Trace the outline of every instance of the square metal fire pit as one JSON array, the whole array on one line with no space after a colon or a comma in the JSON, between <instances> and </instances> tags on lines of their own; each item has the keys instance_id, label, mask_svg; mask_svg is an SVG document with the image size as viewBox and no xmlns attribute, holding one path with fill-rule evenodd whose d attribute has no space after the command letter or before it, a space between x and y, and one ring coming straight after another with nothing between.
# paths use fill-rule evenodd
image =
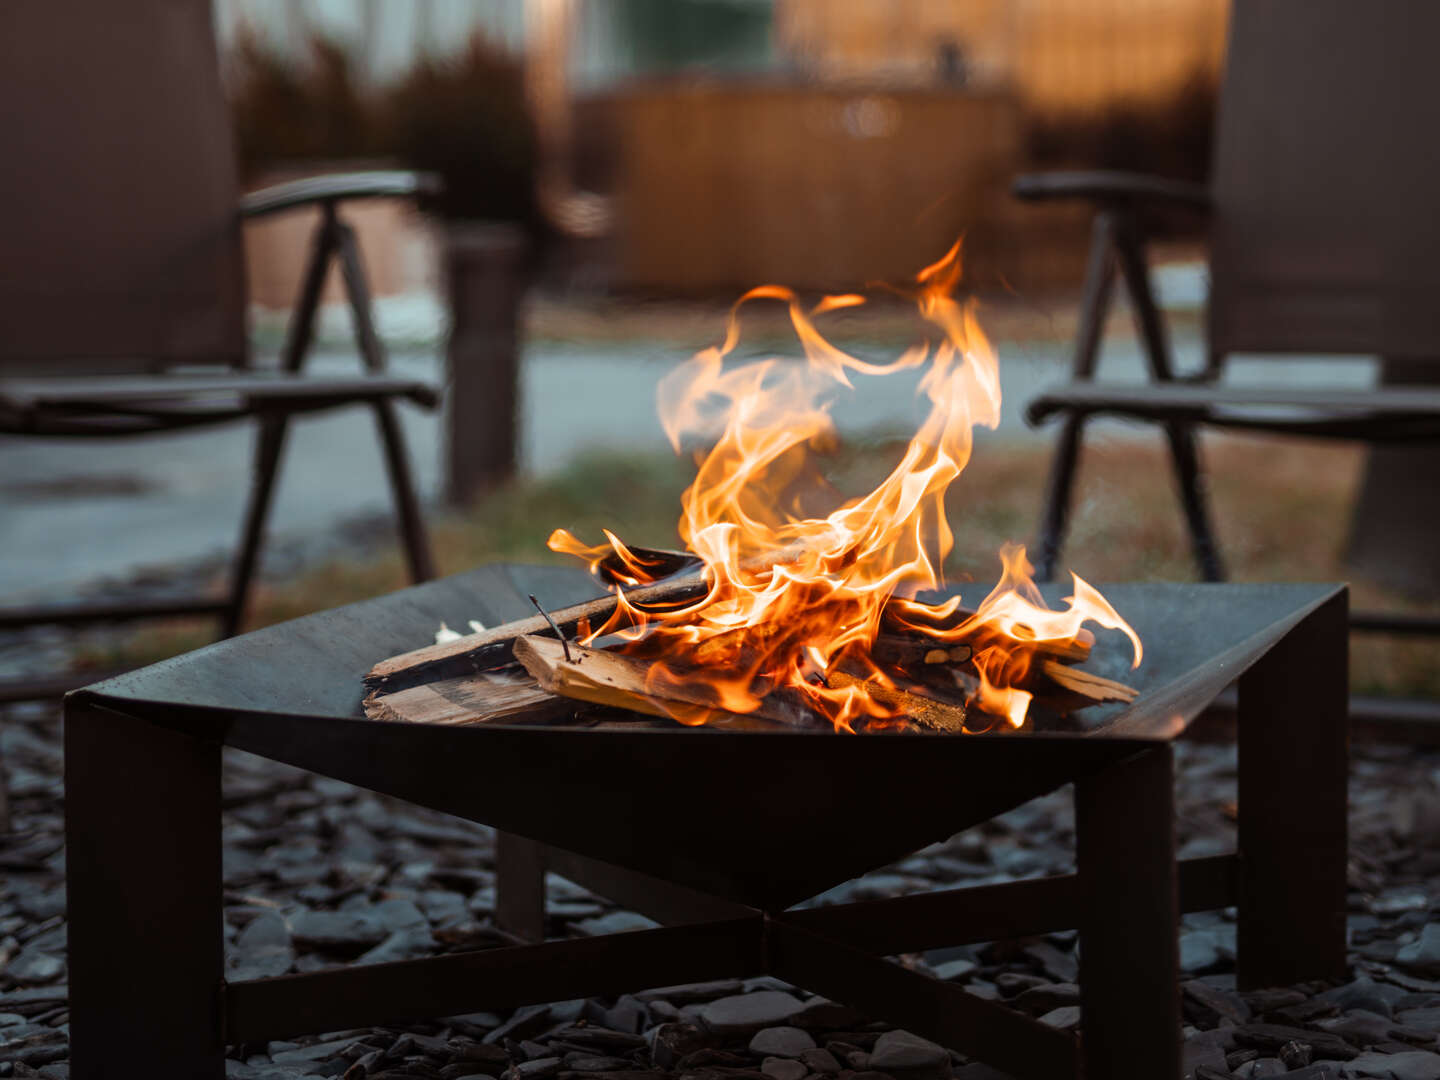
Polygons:
<instances>
[{"instance_id":1,"label":"square metal fire pit","mask_svg":"<svg viewBox=\"0 0 1440 1080\"><path fill-rule=\"evenodd\" d=\"M365 720L360 707L362 677L374 662L427 641L440 621L498 623L530 614L527 592L557 606L594 596L596 585L579 570L497 565L249 634L73 693L65 705L72 1077L124 1076L139 1061L154 1075L221 1078L226 1044L765 972L932 1037L1021 1077L1165 1078L1179 1075L1177 913L1236 905L1240 982L1259 987L1341 975L1344 969L1347 647L1345 589L1318 585L1106 585L1105 593L1145 640L1146 663L1125 677L1142 693L1090 732L941 736L687 730L594 731L561 727L400 725ZM667 924L660 929L236 983L223 979L219 749L226 744L499 828L500 917L515 929L536 931L546 865ZM806 910L786 910L799 901L1072 781L1076 785L1077 874ZM897 953L1069 929L1080 929L1082 1034L1079 1038L881 959ZM1239 679L1239 853L1175 862L1171 741L1229 684Z\"/></svg>"}]
</instances>

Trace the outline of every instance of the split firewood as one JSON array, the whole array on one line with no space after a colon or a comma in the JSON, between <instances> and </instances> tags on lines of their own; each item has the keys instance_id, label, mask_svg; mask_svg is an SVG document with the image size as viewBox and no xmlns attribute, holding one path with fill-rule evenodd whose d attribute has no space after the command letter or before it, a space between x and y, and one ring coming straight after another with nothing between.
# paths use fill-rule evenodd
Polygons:
<instances>
[{"instance_id":1,"label":"split firewood","mask_svg":"<svg viewBox=\"0 0 1440 1080\"><path fill-rule=\"evenodd\" d=\"M377 663L363 679L368 700L501 668L514 661L514 643L519 636L553 636L552 624L539 614L485 631L417 649ZM964 665L973 658L973 644L962 642L942 644L924 633L899 626L896 618L887 619L888 627L877 637L871 656L879 664L914 665ZM691 603L704 596L708 586L697 572L624 592L628 603L653 610ZM614 594L551 612L551 617L563 635L570 636L579 627L600 626L613 614L619 601ZM1082 629L1074 641L1034 641L1032 645L1043 657L1072 662L1087 659L1094 641L1093 634ZM974 613L959 610L946 621L950 627L957 626Z\"/></svg>"},{"instance_id":2,"label":"split firewood","mask_svg":"<svg viewBox=\"0 0 1440 1080\"><path fill-rule=\"evenodd\" d=\"M1037 652L1069 662L1082 662L1089 657L1095 641L1094 634L1089 630L1082 628L1077 631L1076 637L1072 641L1054 640L1033 641L1029 642Z\"/></svg>"},{"instance_id":3,"label":"split firewood","mask_svg":"<svg viewBox=\"0 0 1440 1080\"><path fill-rule=\"evenodd\" d=\"M544 616L537 614L481 633L423 647L380 662L365 676L364 685L370 693L385 694L431 682L475 673L503 666L513 660L513 643L520 636L550 634L550 626ZM626 599L637 605L655 607L690 602L705 595L708 586L697 575L625 591ZM582 620L596 626L603 624L615 610L618 602L616 595L612 594L551 612L551 616L564 634L571 634Z\"/></svg>"},{"instance_id":4,"label":"split firewood","mask_svg":"<svg viewBox=\"0 0 1440 1080\"><path fill-rule=\"evenodd\" d=\"M843 671L832 670L825 676L830 687L855 686L882 705L898 710L908 719L923 727L942 732L959 733L965 729L967 713L963 706L945 703L895 687L886 687L876 680L859 677Z\"/></svg>"},{"instance_id":5,"label":"split firewood","mask_svg":"<svg viewBox=\"0 0 1440 1080\"><path fill-rule=\"evenodd\" d=\"M514 656L543 689L558 696L670 718L699 706L732 726L768 720L768 726L814 727L818 719L806 710L773 694L761 699L759 708L752 713L736 714L717 708L701 683L682 680L668 682L663 700L647 687L647 679L654 662L606 650L570 644L568 660L564 645L552 638L525 634L514 641Z\"/></svg>"},{"instance_id":6,"label":"split firewood","mask_svg":"<svg viewBox=\"0 0 1440 1080\"><path fill-rule=\"evenodd\" d=\"M1028 627L1016 627L1021 634L1018 640L1028 645L1040 654L1071 662L1081 662L1088 658L1095 642L1094 634L1085 628L1079 629L1074 640L1048 639L1037 640L1027 635ZM968 644L973 648L976 642L943 644L925 633L905 624L887 610L885 628L878 639L904 639L914 643L927 642L929 649L952 648L960 644ZM960 608L934 627L940 631L953 631L975 615L974 611ZM989 632L981 628L976 634L982 638ZM937 659L931 663L944 662ZM979 644L983 647L983 639Z\"/></svg>"},{"instance_id":7,"label":"split firewood","mask_svg":"<svg viewBox=\"0 0 1440 1080\"><path fill-rule=\"evenodd\" d=\"M1138 691L1122 683L1047 658L1039 664L1043 675L1062 688L1095 702L1133 702L1138 695Z\"/></svg>"},{"instance_id":8,"label":"split firewood","mask_svg":"<svg viewBox=\"0 0 1440 1080\"><path fill-rule=\"evenodd\" d=\"M372 694L365 699L364 709L368 718L382 721L438 724L455 726L501 722L546 722L565 718L574 712L574 703L544 690L527 674L515 670L480 673L429 683L388 694Z\"/></svg>"}]
</instances>

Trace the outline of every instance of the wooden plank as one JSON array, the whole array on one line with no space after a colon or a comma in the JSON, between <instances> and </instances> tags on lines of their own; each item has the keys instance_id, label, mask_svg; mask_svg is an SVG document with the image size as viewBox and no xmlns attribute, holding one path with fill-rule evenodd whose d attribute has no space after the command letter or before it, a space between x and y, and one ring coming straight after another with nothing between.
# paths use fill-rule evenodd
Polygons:
<instances>
[{"instance_id":1,"label":"wooden plank","mask_svg":"<svg viewBox=\"0 0 1440 1080\"><path fill-rule=\"evenodd\" d=\"M878 703L901 711L906 718L922 726L941 732L956 733L964 731L968 713L963 706L950 704L909 692L896 687L885 687L877 681L864 679L841 671L831 671L826 676L831 687L856 686Z\"/></svg>"},{"instance_id":2,"label":"wooden plank","mask_svg":"<svg viewBox=\"0 0 1440 1080\"><path fill-rule=\"evenodd\" d=\"M1096 702L1132 702L1138 695L1138 691L1124 684L1081 669L1072 667L1051 659L1044 659L1039 666L1043 675L1064 689Z\"/></svg>"},{"instance_id":3,"label":"wooden plank","mask_svg":"<svg viewBox=\"0 0 1440 1080\"><path fill-rule=\"evenodd\" d=\"M563 645L552 638L525 635L515 640L514 655L543 689L563 697L665 717L676 717L675 704L702 707L718 715L714 718L739 725L762 726L813 727L820 722L814 714L773 694L762 698L758 710L741 715L717 708L703 682L673 682L667 685L664 701L647 688L647 676L653 663L605 650L593 649L573 644L569 646L571 658L567 660Z\"/></svg>"},{"instance_id":4,"label":"wooden plank","mask_svg":"<svg viewBox=\"0 0 1440 1080\"><path fill-rule=\"evenodd\" d=\"M563 717L574 712L574 703L543 690L532 677L522 673L488 672L429 683L386 695L372 695L364 701L365 714L372 720L395 722L464 725L503 721L543 720Z\"/></svg>"},{"instance_id":5,"label":"wooden plank","mask_svg":"<svg viewBox=\"0 0 1440 1080\"><path fill-rule=\"evenodd\" d=\"M495 668L513 661L513 642L520 636L550 634L549 625L542 615L537 614L480 633L428 646L381 661L366 675L364 683L368 693L390 693L436 680L447 679ZM698 574L627 591L624 596L633 603L650 605L682 603L703 597L707 587ZM564 633L571 634L583 619L597 627L610 617L617 605L617 597L613 594L551 612L551 616Z\"/></svg>"}]
</instances>

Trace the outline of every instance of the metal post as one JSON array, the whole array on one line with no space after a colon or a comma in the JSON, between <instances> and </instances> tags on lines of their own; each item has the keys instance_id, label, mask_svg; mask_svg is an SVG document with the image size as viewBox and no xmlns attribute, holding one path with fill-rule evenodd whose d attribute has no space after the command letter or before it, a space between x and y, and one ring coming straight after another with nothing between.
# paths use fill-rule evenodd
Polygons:
<instances>
[{"instance_id":1,"label":"metal post","mask_svg":"<svg viewBox=\"0 0 1440 1080\"><path fill-rule=\"evenodd\" d=\"M496 887L496 908L495 919L497 926L524 942L542 942L545 937L545 847L534 841L497 829L495 845Z\"/></svg>"},{"instance_id":2,"label":"metal post","mask_svg":"<svg viewBox=\"0 0 1440 1080\"><path fill-rule=\"evenodd\" d=\"M1245 988L1289 985L1311 979L1339 978L1345 975L1348 754L1348 593L1341 593L1305 618L1261 660L1240 678L1238 708L1239 775L1238 780L1240 879L1237 934L1239 982Z\"/></svg>"},{"instance_id":3,"label":"metal post","mask_svg":"<svg viewBox=\"0 0 1440 1080\"><path fill-rule=\"evenodd\" d=\"M131 1077L139 1066L147 1075L219 1080L225 1073L220 991L223 973L219 746L72 699L66 704L65 764L71 1076L79 1080Z\"/></svg>"},{"instance_id":4,"label":"metal post","mask_svg":"<svg viewBox=\"0 0 1440 1080\"><path fill-rule=\"evenodd\" d=\"M445 405L446 440L446 493L451 505L464 506L483 492L510 479L516 467L518 379L518 313L523 294L524 235L517 227L497 224L454 229L447 238L447 264L452 323L448 348L448 386Z\"/></svg>"},{"instance_id":5,"label":"metal post","mask_svg":"<svg viewBox=\"0 0 1440 1080\"><path fill-rule=\"evenodd\" d=\"M1178 890L1175 857L1172 749L1162 742L1100 772L1076 781L1077 872L1080 884L1081 1033L1085 1076L1102 1080L1144 1080L1181 1075L1178 943Z\"/></svg>"}]
</instances>

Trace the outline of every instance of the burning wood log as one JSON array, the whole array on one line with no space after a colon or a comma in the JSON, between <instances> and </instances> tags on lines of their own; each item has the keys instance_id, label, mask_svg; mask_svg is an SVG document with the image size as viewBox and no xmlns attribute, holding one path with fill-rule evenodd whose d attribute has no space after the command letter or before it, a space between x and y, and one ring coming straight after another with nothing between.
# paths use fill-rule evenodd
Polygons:
<instances>
[{"instance_id":1,"label":"burning wood log","mask_svg":"<svg viewBox=\"0 0 1440 1080\"><path fill-rule=\"evenodd\" d=\"M1122 683L1045 658L1039 666L1042 674L1056 684L1066 690L1095 702L1133 702L1138 695L1138 691Z\"/></svg>"},{"instance_id":2,"label":"burning wood log","mask_svg":"<svg viewBox=\"0 0 1440 1080\"><path fill-rule=\"evenodd\" d=\"M832 687L857 687L875 701L888 707L900 710L906 718L921 726L940 732L959 733L965 730L967 712L963 706L949 704L895 687L886 687L876 680L862 678L843 671L827 672L827 680Z\"/></svg>"},{"instance_id":3,"label":"burning wood log","mask_svg":"<svg viewBox=\"0 0 1440 1080\"><path fill-rule=\"evenodd\" d=\"M736 725L748 722L750 726L814 727L816 718L775 694L762 698L758 709L742 716L716 707L712 696L700 683L668 682L663 700L647 687L647 677L654 663L605 650L570 645L571 658L567 659L561 643L551 638L528 635L515 639L514 655L543 690L557 696L659 716L674 717L698 707ZM675 709L673 705L690 706L690 709Z\"/></svg>"},{"instance_id":4,"label":"burning wood log","mask_svg":"<svg viewBox=\"0 0 1440 1080\"><path fill-rule=\"evenodd\" d=\"M626 679L588 697L496 670L517 660L516 641L530 637L530 652L563 651L542 614L489 630L417 650L378 663L366 678L366 712L372 719L449 724L555 720L574 708L563 701L574 698L661 716L670 715L645 688L645 671L652 662L598 649L583 649L583 655L601 657L587 671L628 672ZM1048 653L1037 667L1040 672L1070 696L1092 702L1133 701L1135 692L1122 684L1069 667L1058 661L1085 659L1089 642L1080 638L1071 648L1060 642L1036 642L1037 651ZM962 643L941 647L925 633L884 631L877 637L870 657L878 664L912 668L966 667L973 658L973 646ZM876 700L903 711L918 724L936 730L961 730L965 721L964 709L905 691L892 691L860 679ZM703 594L704 583L697 576L632 590L626 599L648 606L688 602ZM796 703L770 694L760 712L748 715L747 724L810 725L815 719ZM563 632L571 632L583 621L601 622L614 612L617 598L610 596L556 611L552 617ZM694 698L677 697L685 705L710 705L699 690ZM737 714L726 714L729 724L740 723ZM835 673L845 680L855 680L855 675Z\"/></svg>"},{"instance_id":5,"label":"burning wood log","mask_svg":"<svg viewBox=\"0 0 1440 1080\"><path fill-rule=\"evenodd\" d=\"M517 636L549 634L550 628L543 616L536 615L478 633L427 646L379 662L363 679L368 695L382 695L500 667L514 660L512 648ZM874 645L875 660L887 663L964 663L970 661L973 647L962 642L942 647L930 637L910 629L882 631ZM697 574L627 591L624 595L633 604L650 607L688 603L705 595L706 585ZM618 602L615 594L551 612L562 632L570 635L583 620L599 626L613 614ZM1074 642L1040 641L1032 643L1037 652L1074 663L1088 658L1094 637L1084 630ZM971 613L958 612L955 625Z\"/></svg>"},{"instance_id":6,"label":"burning wood log","mask_svg":"<svg viewBox=\"0 0 1440 1080\"><path fill-rule=\"evenodd\" d=\"M558 697L541 688L533 678L525 674L508 672L486 672L424 684L386 695L371 695L365 702L366 716L379 721L463 725L513 721L545 721L564 718L574 713L574 703Z\"/></svg>"},{"instance_id":7,"label":"burning wood log","mask_svg":"<svg viewBox=\"0 0 1440 1080\"><path fill-rule=\"evenodd\" d=\"M505 665L513 660L513 643L520 636L549 634L549 625L543 615L536 614L483 632L428 646L382 661L374 666L364 679L365 690L372 695L388 694L427 683L485 671ZM623 595L633 604L648 606L673 605L692 601L705 595L707 587L698 574L628 591ZM551 612L551 616L563 633L571 634L582 621L598 626L613 614L618 604L617 596L613 594Z\"/></svg>"}]
</instances>

